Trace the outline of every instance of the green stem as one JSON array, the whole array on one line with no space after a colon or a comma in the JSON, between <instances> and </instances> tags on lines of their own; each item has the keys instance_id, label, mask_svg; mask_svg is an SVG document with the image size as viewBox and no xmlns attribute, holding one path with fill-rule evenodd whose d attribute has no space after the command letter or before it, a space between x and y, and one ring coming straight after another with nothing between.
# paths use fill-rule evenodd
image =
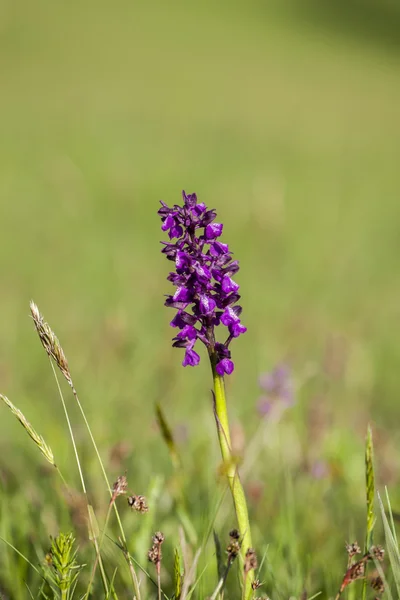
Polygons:
<instances>
[{"instance_id":1,"label":"green stem","mask_svg":"<svg viewBox=\"0 0 400 600\"><path fill-rule=\"evenodd\" d=\"M244 490L240 480L237 468L232 451L224 381L223 377L219 376L216 372L215 367L215 361L211 355L212 369L213 373L215 400L215 415L217 423L217 428L220 447L226 473L234 504L238 525L239 531L242 537L241 551L242 563L243 567L247 550L252 547L251 533L246 500ZM243 600L249 600L252 596L252 589L251 585L254 579L254 572L250 571L247 577L243 578L243 568L242 571L242 578L244 587L243 594Z\"/></svg>"},{"instance_id":2,"label":"green stem","mask_svg":"<svg viewBox=\"0 0 400 600\"><path fill-rule=\"evenodd\" d=\"M61 400L65 415L75 455L82 486L83 493L85 497L88 509L88 514L90 526L92 531L94 530L92 521L91 520L91 514L89 508L89 504L86 487L79 457L76 445L75 438L65 401L52 360L49 358L50 364L54 375ZM93 539L96 552L96 561L98 557L103 584L107 596L108 594L108 584L101 556L100 557L97 541L94 534Z\"/></svg>"},{"instance_id":3,"label":"green stem","mask_svg":"<svg viewBox=\"0 0 400 600\"><path fill-rule=\"evenodd\" d=\"M72 391L75 399L80 411L85 424L99 463L106 484L111 498L113 494L105 469L102 459L85 413L75 388L72 384ZM128 566L131 572L136 600L141 600L140 588L138 579L132 563L129 558ZM116 503L114 501L112 504L121 534L121 539L126 549L127 547L127 542L125 534ZM101 568L101 564L99 561L99 565Z\"/></svg>"},{"instance_id":4,"label":"green stem","mask_svg":"<svg viewBox=\"0 0 400 600\"><path fill-rule=\"evenodd\" d=\"M104 539L105 532L107 528L113 502L110 502L109 505L102 534L99 545L99 553L96 557L96 558L95 562L93 566L91 575L87 589L87 593L86 598L88 598L90 594L96 571L98 562L98 556L99 556L101 552Z\"/></svg>"}]
</instances>

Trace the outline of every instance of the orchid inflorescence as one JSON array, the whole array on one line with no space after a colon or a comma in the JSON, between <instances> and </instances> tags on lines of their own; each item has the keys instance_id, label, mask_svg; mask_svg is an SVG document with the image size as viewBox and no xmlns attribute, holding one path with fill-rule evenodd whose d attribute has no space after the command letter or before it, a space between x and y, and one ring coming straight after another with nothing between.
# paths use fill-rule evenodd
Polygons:
<instances>
[{"instance_id":1,"label":"orchid inflorescence","mask_svg":"<svg viewBox=\"0 0 400 600\"><path fill-rule=\"evenodd\" d=\"M232 278L239 270L238 261L233 259L228 245L219 241L224 225L215 222L216 214L215 209L208 209L204 203L198 203L196 194L187 194L183 191L183 206L175 205L171 208L161 200L161 207L158 212L162 220L162 230L168 232L170 242L164 242L162 251L168 259L175 262L175 271L170 273L167 278L177 289L173 295L168 295L165 305L177 309L177 313L170 323L172 327L179 329L179 333L173 338L173 346L186 349L182 366L197 366L200 361L200 356L194 349L197 339L205 344L213 361L218 375L231 374L234 368L229 347L232 340L246 331L239 318L243 308L236 304L240 297L238 293L239 286ZM221 324L228 328L228 337L224 343L215 341L215 327Z\"/></svg>"}]
</instances>

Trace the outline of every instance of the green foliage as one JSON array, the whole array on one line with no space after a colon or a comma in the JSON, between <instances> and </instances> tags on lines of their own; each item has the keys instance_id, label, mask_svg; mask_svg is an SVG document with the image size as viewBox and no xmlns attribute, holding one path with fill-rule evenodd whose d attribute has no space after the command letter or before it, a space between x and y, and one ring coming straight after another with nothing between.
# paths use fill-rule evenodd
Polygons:
<instances>
[{"instance_id":1,"label":"green foliage","mask_svg":"<svg viewBox=\"0 0 400 600\"><path fill-rule=\"evenodd\" d=\"M74 548L75 539L72 533L66 534L60 533L57 537L51 539L51 547L46 557L45 578L49 580L55 599L66 600L72 599L74 585L77 581L82 566L78 564L76 558L78 552Z\"/></svg>"},{"instance_id":2,"label":"green foliage","mask_svg":"<svg viewBox=\"0 0 400 600\"><path fill-rule=\"evenodd\" d=\"M397 598L400 599L400 553L396 533L394 526L393 516L388 495L387 497L389 520L386 514L383 502L379 494L378 495L378 500L382 518L384 529L386 547L397 593Z\"/></svg>"},{"instance_id":3,"label":"green foliage","mask_svg":"<svg viewBox=\"0 0 400 600\"><path fill-rule=\"evenodd\" d=\"M183 578L184 573L182 561L179 549L175 547L174 552L174 599L179 600L181 595Z\"/></svg>"},{"instance_id":4,"label":"green foliage","mask_svg":"<svg viewBox=\"0 0 400 600\"><path fill-rule=\"evenodd\" d=\"M375 480L373 460L373 445L371 428L369 425L367 434L365 456L366 482L366 500L367 510L366 533L365 551L367 552L370 548L373 542L373 531L376 519L374 510L375 490Z\"/></svg>"}]
</instances>

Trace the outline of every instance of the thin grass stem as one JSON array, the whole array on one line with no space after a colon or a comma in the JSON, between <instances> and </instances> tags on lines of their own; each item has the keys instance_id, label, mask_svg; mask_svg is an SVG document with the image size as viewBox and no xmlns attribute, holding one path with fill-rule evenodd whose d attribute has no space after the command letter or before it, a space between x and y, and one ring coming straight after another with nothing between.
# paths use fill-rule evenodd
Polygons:
<instances>
[{"instance_id":1,"label":"thin grass stem","mask_svg":"<svg viewBox=\"0 0 400 600\"><path fill-rule=\"evenodd\" d=\"M94 449L106 484L111 498L112 498L113 494L105 469L102 459L95 440L90 426L76 390L72 384L72 391L85 424ZM134 572L134 577L132 577L134 588L134 590L137 600L141 600L140 588L137 576L132 563L128 559L128 565L131 573ZM117 506L115 503L112 503L118 524L121 534L122 541L126 549L127 545L127 542ZM129 556L128 552L125 556Z\"/></svg>"},{"instance_id":2,"label":"thin grass stem","mask_svg":"<svg viewBox=\"0 0 400 600\"><path fill-rule=\"evenodd\" d=\"M75 455L83 491L89 509L89 504L87 496L87 492L78 452L72 427L65 401L53 362L49 356L50 364L54 375L61 400L65 415ZM107 596L108 592L108 586L107 579L101 557L99 551L96 536L93 534L93 540L96 552L96 558L99 562L100 569L104 588ZM94 531L90 509L88 513L91 530ZM89 588L88 595L90 592Z\"/></svg>"}]
</instances>

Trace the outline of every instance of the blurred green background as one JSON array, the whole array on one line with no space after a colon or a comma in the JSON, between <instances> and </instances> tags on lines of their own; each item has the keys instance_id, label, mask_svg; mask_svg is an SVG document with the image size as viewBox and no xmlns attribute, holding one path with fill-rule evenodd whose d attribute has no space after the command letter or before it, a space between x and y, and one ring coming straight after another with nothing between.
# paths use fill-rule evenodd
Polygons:
<instances>
[{"instance_id":1,"label":"blurred green background","mask_svg":"<svg viewBox=\"0 0 400 600\"><path fill-rule=\"evenodd\" d=\"M225 226L224 237L242 264L239 275L247 334L233 344L236 371L228 383L230 410L239 445L251 442L259 420L256 410L259 375L283 360L291 366L297 390L297 405L263 435L246 480L258 549L269 547L268 593L298 594L304 585L313 593L323 586L333 594L341 578L344 540L356 535L363 542L363 444L368 421L373 425L380 483L387 482L396 504L400 462L398 452L400 277L399 273L400 185L400 7L394 2L263 0L224 2L98 2L3 1L0 5L0 214L2 251L0 255L0 389L24 412L52 447L58 464L78 489L77 474L55 383L29 317L29 300L33 298L61 340L75 382L112 479L126 470L134 492L147 494L157 475L164 477L154 520L177 544L177 527L171 515L171 465L154 419L154 404L159 401L178 437L184 461L188 509L199 531L206 526L214 502L219 458L210 400L211 381L206 356L197 369L181 369L182 352L170 348L172 313L163 307L163 297L171 288L165 278L170 267L160 254L159 200L179 203L182 187L216 209ZM0 429L1 534L33 556L69 520L53 477L42 471L42 459L6 408L1 406ZM70 401L79 443L99 507L106 496L86 435ZM0 586L15 598L24 598L25 586L8 581L25 567L10 551L0 548L5 566L0 573ZM124 447L119 463L112 460L116 443ZM206 579L199 597L213 589ZM315 478L314 465L323 465L323 474Z\"/></svg>"}]
</instances>

